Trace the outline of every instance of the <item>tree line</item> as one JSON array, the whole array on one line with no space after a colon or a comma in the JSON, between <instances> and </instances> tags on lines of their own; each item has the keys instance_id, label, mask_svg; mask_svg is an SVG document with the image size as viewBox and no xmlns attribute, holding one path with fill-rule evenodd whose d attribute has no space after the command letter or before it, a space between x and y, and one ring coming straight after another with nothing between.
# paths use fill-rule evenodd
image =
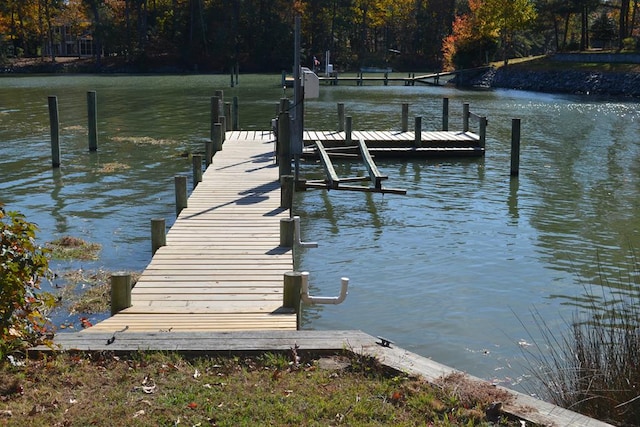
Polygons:
<instances>
[{"instance_id":1,"label":"tree line","mask_svg":"<svg viewBox=\"0 0 640 427\"><path fill-rule=\"evenodd\" d=\"M226 71L237 65L244 71L267 72L291 68L292 61L294 17L300 15L302 19L302 63L310 66L314 56L321 60L328 50L337 69L352 70L363 66L392 68L405 71L477 66L496 59L569 50L585 50L591 47L634 49L639 33L638 0L4 0L0 4L0 56L52 57L62 54L60 44L77 39L90 40L98 64L106 58L113 58L142 67L161 62L204 71Z\"/></svg>"}]
</instances>

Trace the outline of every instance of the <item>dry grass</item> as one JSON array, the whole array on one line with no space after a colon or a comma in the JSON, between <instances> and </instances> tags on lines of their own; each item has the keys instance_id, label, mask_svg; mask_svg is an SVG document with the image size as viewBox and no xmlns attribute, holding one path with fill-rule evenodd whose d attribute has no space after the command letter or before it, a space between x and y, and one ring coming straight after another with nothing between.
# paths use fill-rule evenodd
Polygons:
<instances>
[{"instance_id":1,"label":"dry grass","mask_svg":"<svg viewBox=\"0 0 640 427\"><path fill-rule=\"evenodd\" d=\"M36 360L27 360L25 366L4 365L0 373L0 425L59 426L168 425L209 426L267 425L290 426L334 426L338 425L361 426L393 425L398 426L487 426L491 425L520 426L521 422L500 417L495 421L489 421L485 412L496 396L461 393L460 378L454 382L446 378L440 386L430 386L423 381L384 369L374 360L359 356L333 355L330 363L322 363L321 359L304 356L302 361L293 350L290 354L268 353L260 356L188 359L175 354L142 353L127 357L110 354L57 354ZM455 394L448 388L454 383Z\"/></svg>"}]
</instances>

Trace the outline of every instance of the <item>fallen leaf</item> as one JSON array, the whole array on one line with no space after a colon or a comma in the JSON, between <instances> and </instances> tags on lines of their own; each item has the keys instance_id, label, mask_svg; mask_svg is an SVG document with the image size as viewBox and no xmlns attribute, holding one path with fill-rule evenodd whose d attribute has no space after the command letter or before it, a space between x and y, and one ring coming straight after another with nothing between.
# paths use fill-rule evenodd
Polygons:
<instances>
[{"instance_id":1,"label":"fallen leaf","mask_svg":"<svg viewBox=\"0 0 640 427\"><path fill-rule=\"evenodd\" d=\"M187 407L191 409L196 409L198 406L198 404L194 402L192 402L188 404Z\"/></svg>"},{"instance_id":2,"label":"fallen leaf","mask_svg":"<svg viewBox=\"0 0 640 427\"><path fill-rule=\"evenodd\" d=\"M193 378L196 379L200 377L201 375L201 374L198 369L195 369L195 371L193 375Z\"/></svg>"},{"instance_id":3,"label":"fallen leaf","mask_svg":"<svg viewBox=\"0 0 640 427\"><path fill-rule=\"evenodd\" d=\"M69 401L70 404L75 404L77 403L77 399L71 398Z\"/></svg>"},{"instance_id":4,"label":"fallen leaf","mask_svg":"<svg viewBox=\"0 0 640 427\"><path fill-rule=\"evenodd\" d=\"M144 410L140 410L135 413L134 413L133 417L134 419L140 416L145 415L145 411Z\"/></svg>"}]
</instances>

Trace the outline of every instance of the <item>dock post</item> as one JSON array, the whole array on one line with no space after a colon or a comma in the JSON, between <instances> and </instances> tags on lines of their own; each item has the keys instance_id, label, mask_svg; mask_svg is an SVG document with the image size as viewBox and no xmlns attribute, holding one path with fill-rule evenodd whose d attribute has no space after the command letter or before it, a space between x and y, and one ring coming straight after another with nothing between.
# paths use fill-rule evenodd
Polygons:
<instances>
[{"instance_id":1,"label":"dock post","mask_svg":"<svg viewBox=\"0 0 640 427\"><path fill-rule=\"evenodd\" d=\"M205 141L205 164L207 168L212 163L212 159L214 154L214 141L212 140L207 140L209 141Z\"/></svg>"},{"instance_id":2,"label":"dock post","mask_svg":"<svg viewBox=\"0 0 640 427\"><path fill-rule=\"evenodd\" d=\"M50 131L52 158L52 168L59 168L61 163L61 156L59 140L59 126L58 107L57 96L48 96L48 103L50 123Z\"/></svg>"},{"instance_id":3,"label":"dock post","mask_svg":"<svg viewBox=\"0 0 640 427\"><path fill-rule=\"evenodd\" d=\"M97 151L98 146L97 127L97 104L96 91L87 91L88 125L88 137L89 151Z\"/></svg>"},{"instance_id":4,"label":"dock post","mask_svg":"<svg viewBox=\"0 0 640 427\"><path fill-rule=\"evenodd\" d=\"M193 155L192 157L193 175L193 188L197 187L198 183L202 182L203 177L202 164L202 155Z\"/></svg>"},{"instance_id":5,"label":"dock post","mask_svg":"<svg viewBox=\"0 0 640 427\"><path fill-rule=\"evenodd\" d=\"M224 116L227 122L227 124L225 130L233 130L232 106L232 102L226 102L224 105Z\"/></svg>"},{"instance_id":6,"label":"dock post","mask_svg":"<svg viewBox=\"0 0 640 427\"><path fill-rule=\"evenodd\" d=\"M519 176L519 165L520 147L521 125L521 119L515 118L517 119L512 119L511 151L511 169L510 173L511 177L515 177Z\"/></svg>"},{"instance_id":7,"label":"dock post","mask_svg":"<svg viewBox=\"0 0 640 427\"><path fill-rule=\"evenodd\" d=\"M294 243L295 226L295 222L293 218L280 218L280 246L290 248L292 248Z\"/></svg>"},{"instance_id":8,"label":"dock post","mask_svg":"<svg viewBox=\"0 0 640 427\"><path fill-rule=\"evenodd\" d=\"M217 96L213 96L211 99L211 112L210 135L210 139L213 140L214 124L219 123L220 111L220 98Z\"/></svg>"},{"instance_id":9,"label":"dock post","mask_svg":"<svg viewBox=\"0 0 640 427\"><path fill-rule=\"evenodd\" d=\"M227 123L227 117L225 116L220 116L219 119L219 123L221 126L221 140L223 144L226 139Z\"/></svg>"},{"instance_id":10,"label":"dock post","mask_svg":"<svg viewBox=\"0 0 640 427\"><path fill-rule=\"evenodd\" d=\"M213 136L212 151L212 157L216 152L221 151L222 151L223 147L223 125L220 123L216 123L214 126Z\"/></svg>"},{"instance_id":11,"label":"dock post","mask_svg":"<svg viewBox=\"0 0 640 427\"><path fill-rule=\"evenodd\" d=\"M351 144L352 142L352 117L350 116L346 116L345 133L345 140L346 144Z\"/></svg>"},{"instance_id":12,"label":"dock post","mask_svg":"<svg viewBox=\"0 0 640 427\"><path fill-rule=\"evenodd\" d=\"M289 112L289 105L290 103L288 98L281 98L280 100L279 109L279 113Z\"/></svg>"},{"instance_id":13,"label":"dock post","mask_svg":"<svg viewBox=\"0 0 640 427\"><path fill-rule=\"evenodd\" d=\"M470 117L469 110L469 103L464 103L463 106L463 132L468 132L469 130L469 115Z\"/></svg>"},{"instance_id":14,"label":"dock post","mask_svg":"<svg viewBox=\"0 0 640 427\"><path fill-rule=\"evenodd\" d=\"M240 130L239 123L239 101L237 96L233 96L232 113L232 130L236 131Z\"/></svg>"},{"instance_id":15,"label":"dock post","mask_svg":"<svg viewBox=\"0 0 640 427\"><path fill-rule=\"evenodd\" d=\"M111 276L111 316L112 316L125 309L131 306L131 275L124 273L116 273Z\"/></svg>"},{"instance_id":16,"label":"dock post","mask_svg":"<svg viewBox=\"0 0 640 427\"><path fill-rule=\"evenodd\" d=\"M224 91L222 90L217 90L214 92L214 96L218 97L220 101L221 104L225 103L224 102Z\"/></svg>"},{"instance_id":17,"label":"dock post","mask_svg":"<svg viewBox=\"0 0 640 427\"><path fill-rule=\"evenodd\" d=\"M281 189L281 198L280 207L284 209L292 209L293 201L294 189L295 181L293 175L284 175L280 177Z\"/></svg>"},{"instance_id":18,"label":"dock post","mask_svg":"<svg viewBox=\"0 0 640 427\"><path fill-rule=\"evenodd\" d=\"M184 176L175 176L174 179L175 188L176 210L176 216L178 216L183 209L187 207L187 178Z\"/></svg>"},{"instance_id":19,"label":"dock post","mask_svg":"<svg viewBox=\"0 0 640 427\"><path fill-rule=\"evenodd\" d=\"M342 132L344 131L345 123L345 112L344 103L339 103L337 104L338 112L338 132Z\"/></svg>"},{"instance_id":20,"label":"dock post","mask_svg":"<svg viewBox=\"0 0 640 427\"><path fill-rule=\"evenodd\" d=\"M483 149L487 148L486 147L486 134L487 122L487 118L483 116L484 117L480 117L479 124L479 139L480 147Z\"/></svg>"},{"instance_id":21,"label":"dock post","mask_svg":"<svg viewBox=\"0 0 640 427\"><path fill-rule=\"evenodd\" d=\"M449 129L449 98L445 97L443 99L442 121L442 130L444 131L448 131Z\"/></svg>"},{"instance_id":22,"label":"dock post","mask_svg":"<svg viewBox=\"0 0 640 427\"><path fill-rule=\"evenodd\" d=\"M297 315L297 329L300 329L301 317L301 300L302 278L302 272L291 271L289 272L285 272L284 277L283 300L283 308L291 309L295 311Z\"/></svg>"},{"instance_id":23,"label":"dock post","mask_svg":"<svg viewBox=\"0 0 640 427\"><path fill-rule=\"evenodd\" d=\"M422 127L422 116L417 116L419 117L415 117L414 134L414 147L419 149L422 145L421 133Z\"/></svg>"},{"instance_id":24,"label":"dock post","mask_svg":"<svg viewBox=\"0 0 640 427\"><path fill-rule=\"evenodd\" d=\"M157 218L155 219L151 219L151 234L152 256L153 256L159 248L166 245L166 223L164 218Z\"/></svg>"},{"instance_id":25,"label":"dock post","mask_svg":"<svg viewBox=\"0 0 640 427\"><path fill-rule=\"evenodd\" d=\"M284 88L286 88L286 76L287 74L286 70L282 70L281 77L281 86Z\"/></svg>"},{"instance_id":26,"label":"dock post","mask_svg":"<svg viewBox=\"0 0 640 427\"><path fill-rule=\"evenodd\" d=\"M287 175L291 175L291 127L290 116L288 112L280 113L278 120L278 129L277 152L277 158L279 169L279 176Z\"/></svg>"},{"instance_id":27,"label":"dock post","mask_svg":"<svg viewBox=\"0 0 640 427\"><path fill-rule=\"evenodd\" d=\"M388 86L388 72L385 72L384 75L384 86Z\"/></svg>"},{"instance_id":28,"label":"dock post","mask_svg":"<svg viewBox=\"0 0 640 427\"><path fill-rule=\"evenodd\" d=\"M402 107L401 132L407 132L408 130L408 123L409 105L408 103L404 103L403 102Z\"/></svg>"},{"instance_id":29,"label":"dock post","mask_svg":"<svg viewBox=\"0 0 640 427\"><path fill-rule=\"evenodd\" d=\"M233 66L230 71L230 87L233 88L234 86L234 71Z\"/></svg>"}]
</instances>

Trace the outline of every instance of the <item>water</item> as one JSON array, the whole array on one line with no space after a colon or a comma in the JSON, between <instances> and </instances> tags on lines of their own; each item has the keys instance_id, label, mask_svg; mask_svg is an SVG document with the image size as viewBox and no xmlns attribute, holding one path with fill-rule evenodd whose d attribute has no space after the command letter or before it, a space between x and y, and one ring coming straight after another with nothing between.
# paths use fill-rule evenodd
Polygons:
<instances>
[{"instance_id":1,"label":"water","mask_svg":"<svg viewBox=\"0 0 640 427\"><path fill-rule=\"evenodd\" d=\"M342 305L307 308L304 315L304 329L358 329L393 340L401 347L481 377L515 387L524 375L521 345L539 336L530 314L537 311L558 333L564 330L586 288L605 279L611 287L635 274L633 249L640 247L638 210L640 177L638 136L640 117L637 102L509 91L466 92L448 88L389 86L321 87L321 97L306 104L306 126L310 129L335 129L337 102L343 102L357 129L399 129L401 103L409 102L411 116L421 115L425 131L440 128L442 97L450 97L450 129L461 129L462 102L470 102L472 111L489 117L487 153L483 159L450 159L377 162L382 172L390 176L386 186L408 189L407 196L312 190L296 195L297 213L302 217L303 240L319 242L319 248L299 250L297 257L298 268L309 271L314 295L337 296L341 276L350 277L350 295ZM8 210L19 210L39 225L43 242L69 234L104 245L99 262L54 263L56 268L142 270L150 260L149 219L163 216L170 225L175 216L173 178L177 173L191 177L191 163L184 153L201 152L209 132L209 101L216 89L224 88L226 97L239 96L242 129L266 129L283 92L277 76L241 76L240 86L228 89L228 76L57 76L53 77L4 77L0 79L0 200ZM58 95L61 125L62 167L58 172L51 169L46 96ZM99 152L89 153L86 132L86 90L98 92ZM513 180L509 177L511 118L522 119L521 177ZM364 171L358 164L344 163L336 167L340 176L352 176ZM320 176L321 168L313 163L302 166L304 176Z\"/></svg>"}]
</instances>

